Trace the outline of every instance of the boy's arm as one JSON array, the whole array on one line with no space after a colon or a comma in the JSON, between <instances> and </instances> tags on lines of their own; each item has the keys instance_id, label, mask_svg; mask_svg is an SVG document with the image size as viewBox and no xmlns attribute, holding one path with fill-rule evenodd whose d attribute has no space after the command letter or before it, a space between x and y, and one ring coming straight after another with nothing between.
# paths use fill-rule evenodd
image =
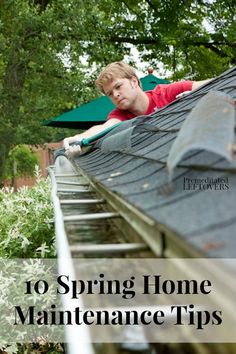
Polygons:
<instances>
[{"instance_id":1,"label":"boy's arm","mask_svg":"<svg viewBox=\"0 0 236 354\"><path fill-rule=\"evenodd\" d=\"M79 145L73 146L69 145L75 142L82 141L82 139L87 138L93 137L95 135L118 123L120 123L120 119L112 118L102 124L94 126L90 128L86 131L80 134L77 134L71 137L65 138L63 141L63 147L64 145L66 155L70 158L71 158L76 155L79 155L81 151L81 147Z\"/></svg>"},{"instance_id":2,"label":"boy's arm","mask_svg":"<svg viewBox=\"0 0 236 354\"><path fill-rule=\"evenodd\" d=\"M209 79L198 81L192 81L192 90L184 91L176 96L176 98L179 98L186 95L187 94L192 91L195 90L205 84L211 81L212 79L213 81L212 77L211 79Z\"/></svg>"},{"instance_id":3,"label":"boy's arm","mask_svg":"<svg viewBox=\"0 0 236 354\"><path fill-rule=\"evenodd\" d=\"M207 83L211 81L212 80L213 80L212 78L210 79L203 80L199 81L193 81L192 90L194 90Z\"/></svg>"}]
</instances>

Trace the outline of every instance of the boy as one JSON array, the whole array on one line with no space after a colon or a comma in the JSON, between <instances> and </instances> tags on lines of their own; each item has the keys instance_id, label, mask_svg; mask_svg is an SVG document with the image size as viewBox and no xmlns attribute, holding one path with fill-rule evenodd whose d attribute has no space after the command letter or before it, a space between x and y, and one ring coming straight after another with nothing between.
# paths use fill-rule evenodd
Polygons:
<instances>
[{"instance_id":1,"label":"boy","mask_svg":"<svg viewBox=\"0 0 236 354\"><path fill-rule=\"evenodd\" d=\"M100 91L109 97L116 107L115 109L110 112L105 123L92 127L83 133L71 137L65 138L63 142L64 144L65 152L70 159L72 156L80 154L81 150L80 146L70 146L72 142L80 141L84 138L89 138L118 123L141 115L146 115L150 114L156 110L165 106L175 100L177 96L184 92L193 90L208 82L210 80L196 81L183 81L170 84L161 84L156 86L154 90L145 92L141 89L140 81L132 67L123 62L114 62L105 67L96 80L96 84Z\"/></svg>"}]
</instances>

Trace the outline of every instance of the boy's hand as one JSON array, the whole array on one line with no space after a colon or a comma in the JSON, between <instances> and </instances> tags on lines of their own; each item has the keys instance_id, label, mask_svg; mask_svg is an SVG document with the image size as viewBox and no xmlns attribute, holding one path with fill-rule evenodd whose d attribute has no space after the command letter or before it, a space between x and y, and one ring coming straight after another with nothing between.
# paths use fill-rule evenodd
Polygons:
<instances>
[{"instance_id":1,"label":"boy's hand","mask_svg":"<svg viewBox=\"0 0 236 354\"><path fill-rule=\"evenodd\" d=\"M65 154L69 157L67 158L71 159L76 156L80 155L81 151L82 151L80 145L76 145L72 146L68 145L70 146L66 149L66 146L65 149Z\"/></svg>"},{"instance_id":2,"label":"boy's hand","mask_svg":"<svg viewBox=\"0 0 236 354\"><path fill-rule=\"evenodd\" d=\"M193 91L185 91L181 93L176 96L176 98L180 98L190 93L191 92Z\"/></svg>"},{"instance_id":3,"label":"boy's hand","mask_svg":"<svg viewBox=\"0 0 236 354\"><path fill-rule=\"evenodd\" d=\"M65 138L63 142L63 145L65 149L65 153L70 159L77 155L80 155L81 151L82 151L80 145L70 145L70 143L81 141L78 139L73 139L73 141L71 141L71 138Z\"/></svg>"},{"instance_id":4,"label":"boy's hand","mask_svg":"<svg viewBox=\"0 0 236 354\"><path fill-rule=\"evenodd\" d=\"M63 146L65 149L65 150L69 149L70 145L69 142L69 138L65 138L63 141Z\"/></svg>"}]
</instances>

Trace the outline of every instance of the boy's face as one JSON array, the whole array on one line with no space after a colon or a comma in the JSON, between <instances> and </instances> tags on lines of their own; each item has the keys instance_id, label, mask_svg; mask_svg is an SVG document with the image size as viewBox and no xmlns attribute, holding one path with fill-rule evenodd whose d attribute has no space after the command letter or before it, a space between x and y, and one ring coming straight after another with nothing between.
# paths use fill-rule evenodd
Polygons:
<instances>
[{"instance_id":1,"label":"boy's face","mask_svg":"<svg viewBox=\"0 0 236 354\"><path fill-rule=\"evenodd\" d=\"M132 105L134 102L137 96L137 89L139 86L136 78L134 77L130 79L124 78L118 78L113 80L113 81L106 83L103 87L105 94L109 97L116 107L122 110L127 110L132 107Z\"/></svg>"}]
</instances>

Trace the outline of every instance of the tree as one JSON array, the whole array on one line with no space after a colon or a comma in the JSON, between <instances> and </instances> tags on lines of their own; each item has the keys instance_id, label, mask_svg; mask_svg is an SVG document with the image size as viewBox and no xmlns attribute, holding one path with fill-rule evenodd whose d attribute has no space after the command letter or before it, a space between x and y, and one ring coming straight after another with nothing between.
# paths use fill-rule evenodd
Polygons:
<instances>
[{"instance_id":1,"label":"tree","mask_svg":"<svg viewBox=\"0 0 236 354\"><path fill-rule=\"evenodd\" d=\"M8 157L6 161L5 177L8 179L14 179L15 177L28 176L34 176L35 168L36 165L39 165L39 158L37 154L28 147L30 146L24 145L18 145L16 146L10 150Z\"/></svg>"},{"instance_id":2,"label":"tree","mask_svg":"<svg viewBox=\"0 0 236 354\"><path fill-rule=\"evenodd\" d=\"M84 102L84 94L78 99L83 88L85 79L84 71L81 70L80 57L83 53L83 49L78 44L78 40L81 30L86 31L79 25L79 2L73 2L73 7L63 1L35 0L36 1L18 0L14 1L2 0L0 9L1 29L0 45L3 53L0 59L0 67L1 77L0 96L1 100L0 113L2 121L0 128L0 181L2 180L5 167L6 158L12 146L22 142L35 144L49 139L53 130L48 129L40 126L40 120L59 114L63 110L70 108L77 103ZM67 56L71 53L71 66L70 71L66 68L61 57L65 52ZM87 90L87 99L95 96Z\"/></svg>"},{"instance_id":3,"label":"tree","mask_svg":"<svg viewBox=\"0 0 236 354\"><path fill-rule=\"evenodd\" d=\"M138 1L126 0L117 6L117 12L115 13L113 27L109 29L110 40L123 45L129 43L135 45L142 53L141 58L157 67L160 61L166 69L170 70L174 73L171 78L175 80L186 77L194 79L201 79L217 75L232 65L236 63L236 32L235 3L231 0L194 1L186 0L168 0L164 1L158 0L150 0ZM121 18L121 10L123 3L123 13L128 12L129 16Z\"/></svg>"},{"instance_id":4,"label":"tree","mask_svg":"<svg viewBox=\"0 0 236 354\"><path fill-rule=\"evenodd\" d=\"M0 115L1 119L0 132L0 181L2 181L6 157L13 145L24 143L34 144L52 140L62 139L65 132L54 128L42 127L39 122L62 113L97 96L98 92L94 88L94 80L97 73L105 64L115 60L121 60L130 54L131 44L139 50L141 59L147 61L156 68L161 62L164 69L173 73L170 79L180 79L184 78L197 79L215 76L234 64L236 55L234 5L234 0L204 0L198 1L178 0L126 0L118 2L114 0L92 0L88 2L80 0L1 0L0 15ZM83 64L82 58L87 58L87 64Z\"/></svg>"}]
</instances>

